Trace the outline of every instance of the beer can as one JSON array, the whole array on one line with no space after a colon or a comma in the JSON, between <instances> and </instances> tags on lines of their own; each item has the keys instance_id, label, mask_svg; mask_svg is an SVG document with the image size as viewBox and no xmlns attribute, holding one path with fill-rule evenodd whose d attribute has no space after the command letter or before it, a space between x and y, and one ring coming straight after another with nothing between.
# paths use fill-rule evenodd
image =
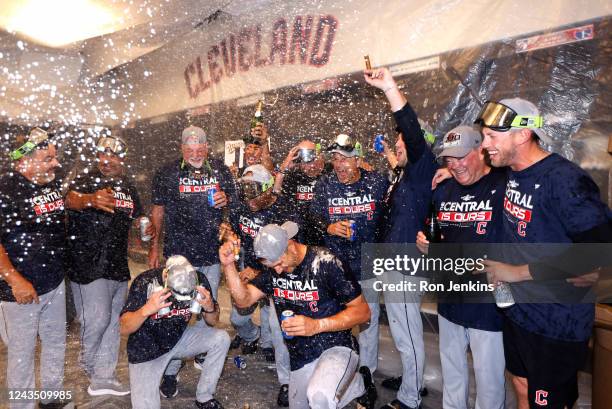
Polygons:
<instances>
[{"instance_id":1,"label":"beer can","mask_svg":"<svg viewBox=\"0 0 612 409\"><path fill-rule=\"evenodd\" d=\"M246 368L247 366L246 362L241 356L237 356L235 357L234 358L234 363L237 368L242 370Z\"/></svg>"},{"instance_id":2,"label":"beer can","mask_svg":"<svg viewBox=\"0 0 612 409\"><path fill-rule=\"evenodd\" d=\"M280 318L281 322L289 318L291 318L294 316L294 312L290 310L284 310L283 312L282 310L281 316ZM286 334L285 331L282 331L283 337L286 339L293 339L294 337Z\"/></svg>"},{"instance_id":3,"label":"beer can","mask_svg":"<svg viewBox=\"0 0 612 409\"><path fill-rule=\"evenodd\" d=\"M356 222L353 220L349 220L350 226L351 235L350 236L350 241L355 241L357 237L356 230Z\"/></svg>"},{"instance_id":4,"label":"beer can","mask_svg":"<svg viewBox=\"0 0 612 409\"><path fill-rule=\"evenodd\" d=\"M150 224L151 223L149 218L147 217L142 217L140 220L140 227L141 239L143 242L147 242L151 240L152 236L146 234L146 230Z\"/></svg>"},{"instance_id":5,"label":"beer can","mask_svg":"<svg viewBox=\"0 0 612 409\"><path fill-rule=\"evenodd\" d=\"M380 134L377 134L374 141L374 150L379 153L383 153L384 151L384 146L382 142L384 141L384 135Z\"/></svg>"},{"instance_id":6,"label":"beer can","mask_svg":"<svg viewBox=\"0 0 612 409\"><path fill-rule=\"evenodd\" d=\"M160 316L164 316L169 314L171 311L170 307L163 307L158 311L158 315ZM157 292L163 290L164 287L160 286L156 286L153 288L153 292Z\"/></svg>"},{"instance_id":7,"label":"beer can","mask_svg":"<svg viewBox=\"0 0 612 409\"><path fill-rule=\"evenodd\" d=\"M216 187L211 187L208 191L208 204L210 207L214 207L215 205L215 203L214 196L217 191Z\"/></svg>"}]
</instances>

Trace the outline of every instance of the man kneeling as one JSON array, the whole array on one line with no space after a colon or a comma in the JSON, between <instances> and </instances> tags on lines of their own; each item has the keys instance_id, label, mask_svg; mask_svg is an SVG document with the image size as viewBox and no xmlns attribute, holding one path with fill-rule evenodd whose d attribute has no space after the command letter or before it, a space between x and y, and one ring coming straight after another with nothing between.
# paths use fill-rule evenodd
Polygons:
<instances>
[{"instance_id":1,"label":"man kneeling","mask_svg":"<svg viewBox=\"0 0 612 409\"><path fill-rule=\"evenodd\" d=\"M218 305L211 294L211 288L205 275L195 270L184 256L172 256L167 261L165 269L157 268L144 272L134 279L129 292L128 299L121 315L121 335L129 334L127 346L132 404L133 409L160 409L160 383L168 365L172 361L187 359L202 353L207 353L202 372L197 386L195 407L202 409L222 409L221 404L213 397L229 348L230 340L227 332L211 327L217 323L219 315ZM207 325L188 326L192 313L201 314ZM174 365L170 368L180 369L180 365ZM177 374L165 374L173 377Z\"/></svg>"},{"instance_id":2,"label":"man kneeling","mask_svg":"<svg viewBox=\"0 0 612 409\"><path fill-rule=\"evenodd\" d=\"M281 226L271 223L260 230L254 241L254 253L267 269L247 284L241 281L234 262L234 249L239 246L238 238L229 239L220 249L220 259L229 289L236 305L240 307L250 306L261 298L272 295L290 357L289 405L291 409L321 409L342 408L354 399L367 408L371 408L376 398L376 391L368 371L357 371L359 361L356 343L351 334L351 327L368 321L370 317L369 307L362 295L360 285L344 271L341 263L328 249L303 245L291 239L298 231L296 223L286 222ZM363 378L360 372L367 374Z\"/></svg>"}]
</instances>

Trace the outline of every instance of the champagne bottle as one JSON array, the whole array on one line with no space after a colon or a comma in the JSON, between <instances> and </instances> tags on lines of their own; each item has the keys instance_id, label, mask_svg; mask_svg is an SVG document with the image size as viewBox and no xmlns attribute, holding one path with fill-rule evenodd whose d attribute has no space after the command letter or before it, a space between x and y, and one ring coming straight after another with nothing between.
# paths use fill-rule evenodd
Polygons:
<instances>
[{"instance_id":1,"label":"champagne bottle","mask_svg":"<svg viewBox=\"0 0 612 409\"><path fill-rule=\"evenodd\" d=\"M441 230L439 222L437 216L437 211L435 206L433 202L430 205L428 218L426 220L424 228L424 233L427 239L431 243L441 243Z\"/></svg>"},{"instance_id":2,"label":"champagne bottle","mask_svg":"<svg viewBox=\"0 0 612 409\"><path fill-rule=\"evenodd\" d=\"M256 110L253 117L252 116L250 128L252 129L256 127L258 122L263 122L263 101L259 99L256 106Z\"/></svg>"}]
</instances>

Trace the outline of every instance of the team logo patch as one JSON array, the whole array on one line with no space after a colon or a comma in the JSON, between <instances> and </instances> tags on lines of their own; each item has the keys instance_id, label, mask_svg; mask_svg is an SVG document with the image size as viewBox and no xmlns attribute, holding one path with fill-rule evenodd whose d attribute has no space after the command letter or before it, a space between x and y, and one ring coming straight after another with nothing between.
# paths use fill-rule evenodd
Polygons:
<instances>
[{"instance_id":1,"label":"team logo patch","mask_svg":"<svg viewBox=\"0 0 612 409\"><path fill-rule=\"evenodd\" d=\"M548 404L547 398L549 393L547 391L541 390L537 390L535 394L535 403L539 406L547 406Z\"/></svg>"}]
</instances>

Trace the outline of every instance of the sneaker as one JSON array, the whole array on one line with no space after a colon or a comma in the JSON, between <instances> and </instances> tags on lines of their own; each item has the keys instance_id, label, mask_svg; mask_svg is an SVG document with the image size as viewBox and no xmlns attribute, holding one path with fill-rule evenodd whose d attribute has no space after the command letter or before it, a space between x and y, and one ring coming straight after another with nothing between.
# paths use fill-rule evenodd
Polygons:
<instances>
[{"instance_id":1,"label":"sneaker","mask_svg":"<svg viewBox=\"0 0 612 409\"><path fill-rule=\"evenodd\" d=\"M195 403L197 408L200 409L224 409L222 405L215 399L214 398L205 402L200 402L196 400Z\"/></svg>"},{"instance_id":2,"label":"sneaker","mask_svg":"<svg viewBox=\"0 0 612 409\"><path fill-rule=\"evenodd\" d=\"M242 345L242 354L245 355L252 354L256 352L257 351L258 343L258 339L255 340L251 342L244 342Z\"/></svg>"},{"instance_id":3,"label":"sneaker","mask_svg":"<svg viewBox=\"0 0 612 409\"><path fill-rule=\"evenodd\" d=\"M71 400L67 400L61 399L63 400L55 400L47 403L39 402L38 406L39 408L40 409L76 409L77 407Z\"/></svg>"},{"instance_id":4,"label":"sneaker","mask_svg":"<svg viewBox=\"0 0 612 409\"><path fill-rule=\"evenodd\" d=\"M165 398L170 399L177 396L178 392L177 383L178 385L179 375L163 375L162 380L160 386L160 394Z\"/></svg>"},{"instance_id":5,"label":"sneaker","mask_svg":"<svg viewBox=\"0 0 612 409\"><path fill-rule=\"evenodd\" d=\"M236 335L230 344L230 350L233 349L237 349L241 345L243 340L242 339L239 335Z\"/></svg>"},{"instance_id":6,"label":"sneaker","mask_svg":"<svg viewBox=\"0 0 612 409\"><path fill-rule=\"evenodd\" d=\"M194 367L199 370L201 371L205 360L206 359L207 353L203 353L196 355L194 358Z\"/></svg>"},{"instance_id":7,"label":"sneaker","mask_svg":"<svg viewBox=\"0 0 612 409\"><path fill-rule=\"evenodd\" d=\"M288 389L288 384L284 384L280 387L277 399L277 405L281 407L288 407L289 405L289 400L288 393L289 387Z\"/></svg>"},{"instance_id":8,"label":"sneaker","mask_svg":"<svg viewBox=\"0 0 612 409\"><path fill-rule=\"evenodd\" d=\"M90 396L112 395L117 396L124 396L130 394L130 389L122 384L116 380L110 380L112 381L97 382L93 382L88 386L87 391Z\"/></svg>"},{"instance_id":9,"label":"sneaker","mask_svg":"<svg viewBox=\"0 0 612 409\"><path fill-rule=\"evenodd\" d=\"M364 384L365 390L364 394L357 399L358 406L367 409L373 409L377 398L377 392L375 384L373 382L371 374L369 368L365 366L359 367L359 372L362 375Z\"/></svg>"},{"instance_id":10,"label":"sneaker","mask_svg":"<svg viewBox=\"0 0 612 409\"><path fill-rule=\"evenodd\" d=\"M272 348L263 348L262 351L266 361L269 362L275 362L275 358L274 349Z\"/></svg>"},{"instance_id":11,"label":"sneaker","mask_svg":"<svg viewBox=\"0 0 612 409\"><path fill-rule=\"evenodd\" d=\"M391 402L388 403L380 408L381 409L421 409L421 407L419 404L416 408L414 407L408 406L404 404L400 401L396 399Z\"/></svg>"},{"instance_id":12,"label":"sneaker","mask_svg":"<svg viewBox=\"0 0 612 409\"><path fill-rule=\"evenodd\" d=\"M392 390L397 391L400 389L402 382L402 376L398 376L400 377L393 377L384 379L381 384L384 388Z\"/></svg>"}]
</instances>

